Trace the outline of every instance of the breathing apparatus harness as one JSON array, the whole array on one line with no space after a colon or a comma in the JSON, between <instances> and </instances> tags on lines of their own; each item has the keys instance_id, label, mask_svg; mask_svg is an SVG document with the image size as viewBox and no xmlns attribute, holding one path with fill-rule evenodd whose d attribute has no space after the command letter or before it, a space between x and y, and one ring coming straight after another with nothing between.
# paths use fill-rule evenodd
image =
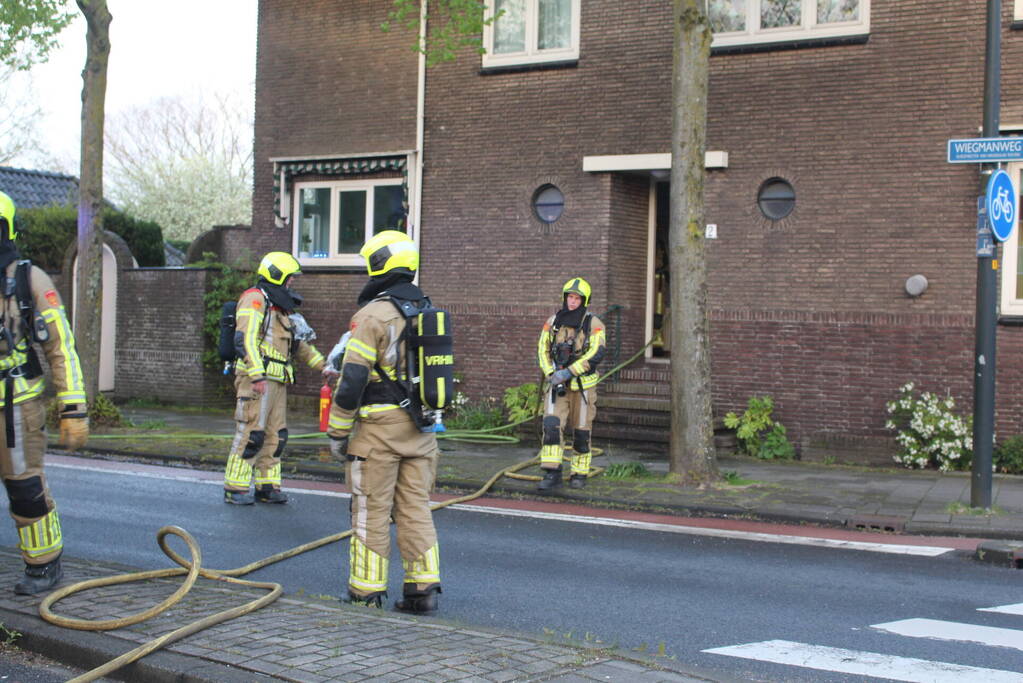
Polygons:
<instances>
[{"instance_id":1,"label":"breathing apparatus harness","mask_svg":"<svg viewBox=\"0 0 1023 683\"><path fill-rule=\"evenodd\" d=\"M271 323L272 305L291 312L287 315L292 326L284 329L291 333L292 340L288 355L294 355L300 342L310 342L316 339L316 333L301 314L294 311L303 301L301 295L285 287L262 281L254 288L262 294L266 311L260 330L259 339L264 339ZM235 336L236 322L237 302L232 301L223 304L220 321L221 333L218 349L221 360L225 361L223 373L228 375L237 360L244 357L244 350L239 344ZM262 363L275 363L286 366L288 361L262 355Z\"/></svg>"},{"instance_id":2,"label":"breathing apparatus harness","mask_svg":"<svg viewBox=\"0 0 1023 683\"><path fill-rule=\"evenodd\" d=\"M382 382L369 382L363 391L362 404L394 403L407 412L421 432L445 432L442 418L444 409L453 395L453 364L452 341L447 312L433 307L429 297L405 298L388 289L372 301L390 301L398 310L406 322L398 339L399 348L404 343L404 359L399 361L392 377L381 366L378 359L373 367ZM415 293L411 289L400 287L395 289L407 295Z\"/></svg>"},{"instance_id":3,"label":"breathing apparatus harness","mask_svg":"<svg viewBox=\"0 0 1023 683\"><path fill-rule=\"evenodd\" d=\"M563 342L556 342L559 330L565 325L560 324L556 315L554 324L551 329L551 342L549 352L556 370L566 369L577 360L576 341L579 334L583 334L581 348L585 352L590 332L592 314L587 311L583 316L581 324L576 328L577 332ZM563 382L550 388L556 397L564 397L568 388ZM578 377L574 377L568 381L569 386L574 379L581 390Z\"/></svg>"},{"instance_id":4,"label":"breathing apparatus harness","mask_svg":"<svg viewBox=\"0 0 1023 683\"><path fill-rule=\"evenodd\" d=\"M3 293L5 304L0 314L0 339L7 347L7 359L19 352L25 355L24 363L0 370L0 377L4 382L4 411L7 448L15 447L14 402L14 383L17 378L34 379L44 373L32 342L42 343L49 340L49 332L46 322L35 308L30 279L31 262L27 260L18 260L14 278L4 278ZM19 313L21 340L20 347L6 320L7 302L12 296L16 297ZM15 250L12 259L2 266L5 271L11 261L19 256Z\"/></svg>"}]
</instances>

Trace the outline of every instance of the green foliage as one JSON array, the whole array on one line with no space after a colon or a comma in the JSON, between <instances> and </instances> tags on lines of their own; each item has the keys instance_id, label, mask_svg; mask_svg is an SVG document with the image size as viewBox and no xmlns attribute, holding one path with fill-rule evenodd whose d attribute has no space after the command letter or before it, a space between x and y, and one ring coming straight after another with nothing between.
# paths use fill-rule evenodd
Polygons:
<instances>
[{"instance_id":1,"label":"green foliage","mask_svg":"<svg viewBox=\"0 0 1023 683\"><path fill-rule=\"evenodd\" d=\"M724 419L724 425L735 430L742 451L752 456L767 460L774 459L790 459L794 457L795 451L787 436L787 430L783 424L772 419L774 404L770 395L759 398L754 396L749 398L747 409L741 417L732 412L727 413Z\"/></svg>"},{"instance_id":2,"label":"green foliage","mask_svg":"<svg viewBox=\"0 0 1023 683\"><path fill-rule=\"evenodd\" d=\"M108 399L102 392L89 401L88 409L90 428L101 427L126 427L131 426L130 421L124 418L118 407ZM60 413L62 406L58 400L52 400L49 404L47 410L47 425L53 429L59 428Z\"/></svg>"},{"instance_id":3,"label":"green foliage","mask_svg":"<svg viewBox=\"0 0 1023 683\"><path fill-rule=\"evenodd\" d=\"M504 10L495 15L485 18L485 3L480 0L433 0L430 4L428 44L422 44L419 39L420 17L420 0L394 0L392 9L388 15L388 20L381 25L381 31L388 32L395 26L413 31L416 37L411 49L425 55L429 66L454 60L459 49L472 48L478 55L485 52L481 42L483 28L491 24Z\"/></svg>"},{"instance_id":4,"label":"green foliage","mask_svg":"<svg viewBox=\"0 0 1023 683\"><path fill-rule=\"evenodd\" d=\"M238 264L230 265L218 261L216 253L204 252L202 260L188 265L189 267L208 268L218 271L211 278L209 291L204 295L204 303L205 307L203 329L207 344L203 354L203 362L206 367L213 369L219 369L221 362L217 353L217 348L220 332L220 321L221 309L224 304L231 301L237 301L243 291L252 285L254 276L251 270Z\"/></svg>"},{"instance_id":5,"label":"green foliage","mask_svg":"<svg viewBox=\"0 0 1023 683\"><path fill-rule=\"evenodd\" d=\"M445 415L445 424L448 429L459 430L485 430L501 426L504 422L502 411L493 398L484 398L476 401L467 400Z\"/></svg>"},{"instance_id":6,"label":"green foliage","mask_svg":"<svg viewBox=\"0 0 1023 683\"><path fill-rule=\"evenodd\" d=\"M605 479L614 480L637 479L644 479L656 476L649 471L643 463L639 462L626 462L624 463L613 463L606 468L603 474Z\"/></svg>"},{"instance_id":7,"label":"green foliage","mask_svg":"<svg viewBox=\"0 0 1023 683\"><path fill-rule=\"evenodd\" d=\"M17 640L22 636L22 633L0 622L0 647L8 647L14 645Z\"/></svg>"},{"instance_id":8,"label":"green foliage","mask_svg":"<svg viewBox=\"0 0 1023 683\"><path fill-rule=\"evenodd\" d=\"M167 239L166 241L172 246L182 251L186 253L191 244L192 240L184 239Z\"/></svg>"},{"instance_id":9,"label":"green foliage","mask_svg":"<svg viewBox=\"0 0 1023 683\"><path fill-rule=\"evenodd\" d=\"M116 233L125 240L141 267L159 267L165 265L165 254L161 227L153 222L134 218L124 213L107 209L104 213L104 229Z\"/></svg>"},{"instance_id":10,"label":"green foliage","mask_svg":"<svg viewBox=\"0 0 1023 683\"><path fill-rule=\"evenodd\" d=\"M1023 474L1023 436L1015 435L997 444L993 452L993 464L995 471L1011 474Z\"/></svg>"},{"instance_id":11,"label":"green foliage","mask_svg":"<svg viewBox=\"0 0 1023 683\"><path fill-rule=\"evenodd\" d=\"M918 397L913 383L908 383L899 388L899 396L885 405L890 417L886 422L886 428L897 431L896 441L902 448L902 452L894 456L894 460L910 468L937 466L941 471L969 469L972 458L972 417L963 418L955 413L955 401L950 395L942 398L930 392L924 392Z\"/></svg>"},{"instance_id":12,"label":"green foliage","mask_svg":"<svg viewBox=\"0 0 1023 683\"><path fill-rule=\"evenodd\" d=\"M70 24L75 15L74 11L68 11L69 0L19 0L0 2L0 35L4 36L0 43L0 63L8 64L20 70L28 70L33 64L46 61L50 53L58 44L57 35Z\"/></svg>"},{"instance_id":13,"label":"green foliage","mask_svg":"<svg viewBox=\"0 0 1023 683\"><path fill-rule=\"evenodd\" d=\"M525 383L520 385L507 388L504 393L503 402L508 415L509 421L515 423L527 420L541 414L541 397L537 383Z\"/></svg>"},{"instance_id":14,"label":"green foliage","mask_svg":"<svg viewBox=\"0 0 1023 683\"><path fill-rule=\"evenodd\" d=\"M26 209L18 212L21 232L18 239L18 247L23 256L45 270L58 272L63 266L64 254L69 245L77 239L77 209L71 206L49 206L40 208ZM140 266L164 266L163 233L157 224L140 220L106 207L103 216L105 229L117 234L124 239Z\"/></svg>"}]
</instances>

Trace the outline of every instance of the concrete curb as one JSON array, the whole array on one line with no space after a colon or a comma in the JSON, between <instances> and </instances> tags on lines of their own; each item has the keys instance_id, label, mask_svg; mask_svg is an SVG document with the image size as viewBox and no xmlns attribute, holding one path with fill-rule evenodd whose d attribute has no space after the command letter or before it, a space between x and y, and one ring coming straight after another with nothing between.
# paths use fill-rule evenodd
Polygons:
<instances>
[{"instance_id":1,"label":"concrete curb","mask_svg":"<svg viewBox=\"0 0 1023 683\"><path fill-rule=\"evenodd\" d=\"M976 560L1004 567L1023 569L1023 542L1016 542L986 541L979 544L974 555Z\"/></svg>"}]
</instances>

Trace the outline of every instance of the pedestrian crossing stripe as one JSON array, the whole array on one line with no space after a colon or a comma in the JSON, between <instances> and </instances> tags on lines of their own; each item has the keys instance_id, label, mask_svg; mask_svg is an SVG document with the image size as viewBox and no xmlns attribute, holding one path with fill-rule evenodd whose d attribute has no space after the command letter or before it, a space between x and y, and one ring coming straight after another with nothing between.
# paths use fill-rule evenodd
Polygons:
<instances>
[{"instance_id":1,"label":"pedestrian crossing stripe","mask_svg":"<svg viewBox=\"0 0 1023 683\"><path fill-rule=\"evenodd\" d=\"M978 643L983 645L1009 648L1023 651L1023 631L955 622L917 618L872 625L870 628L910 637Z\"/></svg>"},{"instance_id":2,"label":"pedestrian crossing stripe","mask_svg":"<svg viewBox=\"0 0 1023 683\"><path fill-rule=\"evenodd\" d=\"M999 613L1023 616L1023 603L1006 605L988 608L978 608L979 611Z\"/></svg>"},{"instance_id":3,"label":"pedestrian crossing stripe","mask_svg":"<svg viewBox=\"0 0 1023 683\"><path fill-rule=\"evenodd\" d=\"M1020 683L1023 673L967 666L957 664L815 645L783 640L772 640L762 642L702 650L702 652L812 669L919 683L960 683L964 680L982 680L986 683Z\"/></svg>"}]
</instances>

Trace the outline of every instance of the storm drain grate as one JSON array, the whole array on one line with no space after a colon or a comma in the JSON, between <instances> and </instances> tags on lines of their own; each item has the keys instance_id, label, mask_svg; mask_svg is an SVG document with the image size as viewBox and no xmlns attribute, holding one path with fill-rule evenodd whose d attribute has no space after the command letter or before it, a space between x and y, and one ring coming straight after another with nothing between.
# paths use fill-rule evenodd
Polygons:
<instances>
[{"instance_id":1,"label":"storm drain grate","mask_svg":"<svg viewBox=\"0 0 1023 683\"><path fill-rule=\"evenodd\" d=\"M893 533L900 533L904 531L906 520L904 517L893 516L860 515L846 519L846 527L853 528L863 531Z\"/></svg>"}]
</instances>

